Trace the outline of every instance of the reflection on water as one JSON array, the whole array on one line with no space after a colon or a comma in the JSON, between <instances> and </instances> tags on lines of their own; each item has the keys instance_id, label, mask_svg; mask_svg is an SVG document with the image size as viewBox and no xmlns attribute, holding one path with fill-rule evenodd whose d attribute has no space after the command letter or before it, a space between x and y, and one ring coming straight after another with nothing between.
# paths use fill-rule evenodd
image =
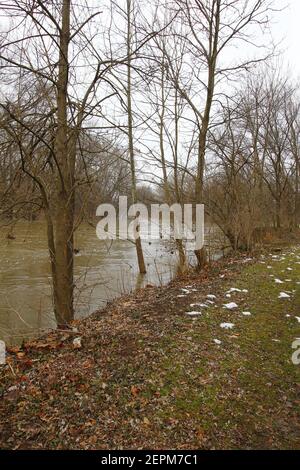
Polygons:
<instances>
[{"instance_id":1,"label":"reflection on water","mask_svg":"<svg viewBox=\"0 0 300 470\"><path fill-rule=\"evenodd\" d=\"M13 231L15 239L7 239L8 229L1 228L0 233L1 240L0 251L0 338L9 344L20 343L24 339L31 338L50 328L54 328L55 324L52 306L50 265L47 248L45 224L41 222L22 222L17 223ZM96 236L95 230L89 226L83 225L75 232L75 248L80 251L75 256L75 308L76 318L81 318L102 307L110 300L129 292L148 283L158 285L166 284L175 274L177 263L177 254L162 240L142 241L147 269L147 276L140 276L137 272L137 266L135 246L132 242L117 240L112 242L99 240ZM216 251L214 247L212 251L214 259L222 254ZM206 235L212 230L211 226L206 228ZM189 261L194 258L190 250L189 255ZM210 235L206 238L211 239Z\"/></svg>"},{"instance_id":2,"label":"reflection on water","mask_svg":"<svg viewBox=\"0 0 300 470\"><path fill-rule=\"evenodd\" d=\"M9 343L18 343L24 338L32 337L45 329L55 327L51 297L51 278L46 239L45 225L41 222L26 222L22 221L17 224L14 229L15 240L6 239L7 230L1 229L0 263L0 338ZM146 277L138 275L136 269L136 254L134 245L129 241L123 241L117 240L112 243L107 241L101 241L96 237L95 230L88 226L80 226L75 235L75 245L80 251L75 257L75 304L76 318L85 317L98 308L104 306L106 302L120 295L131 291L148 283L159 285L164 284L170 280L176 268L176 254L167 249L161 241L143 242L144 253L148 271Z\"/></svg>"}]
</instances>

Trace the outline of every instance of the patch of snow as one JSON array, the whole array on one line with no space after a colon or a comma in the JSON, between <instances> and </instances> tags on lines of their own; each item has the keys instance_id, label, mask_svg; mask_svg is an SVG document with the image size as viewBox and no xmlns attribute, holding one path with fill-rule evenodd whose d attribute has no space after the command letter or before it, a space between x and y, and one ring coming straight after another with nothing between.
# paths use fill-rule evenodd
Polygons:
<instances>
[{"instance_id":1,"label":"patch of snow","mask_svg":"<svg viewBox=\"0 0 300 470\"><path fill-rule=\"evenodd\" d=\"M290 298L290 295L284 292L280 292L279 296L278 297L279 299Z\"/></svg>"},{"instance_id":2,"label":"patch of snow","mask_svg":"<svg viewBox=\"0 0 300 470\"><path fill-rule=\"evenodd\" d=\"M284 282L281 280L277 278L275 279L275 283L279 284L283 284Z\"/></svg>"},{"instance_id":3,"label":"patch of snow","mask_svg":"<svg viewBox=\"0 0 300 470\"><path fill-rule=\"evenodd\" d=\"M237 288L231 288L226 292L229 293L238 292L242 292L241 289Z\"/></svg>"},{"instance_id":4,"label":"patch of snow","mask_svg":"<svg viewBox=\"0 0 300 470\"><path fill-rule=\"evenodd\" d=\"M234 302L229 302L231 303L224 304L224 308L231 310L236 308L239 306Z\"/></svg>"},{"instance_id":5,"label":"patch of snow","mask_svg":"<svg viewBox=\"0 0 300 470\"><path fill-rule=\"evenodd\" d=\"M80 349L82 347L81 338L82 337L77 337L73 339L73 348L76 349Z\"/></svg>"},{"instance_id":6,"label":"patch of snow","mask_svg":"<svg viewBox=\"0 0 300 470\"><path fill-rule=\"evenodd\" d=\"M233 325L235 324L231 323L223 322L225 323L221 323L220 326L222 328L227 329L231 329L235 326Z\"/></svg>"},{"instance_id":7,"label":"patch of snow","mask_svg":"<svg viewBox=\"0 0 300 470\"><path fill-rule=\"evenodd\" d=\"M214 343L218 345L222 344L221 343L221 341L217 339L213 339Z\"/></svg>"},{"instance_id":8,"label":"patch of snow","mask_svg":"<svg viewBox=\"0 0 300 470\"><path fill-rule=\"evenodd\" d=\"M192 311L190 312L186 312L187 315L192 316L198 316L202 314L200 311Z\"/></svg>"},{"instance_id":9,"label":"patch of snow","mask_svg":"<svg viewBox=\"0 0 300 470\"><path fill-rule=\"evenodd\" d=\"M251 312L247 311L245 311L241 313L245 316L251 316Z\"/></svg>"},{"instance_id":10,"label":"patch of snow","mask_svg":"<svg viewBox=\"0 0 300 470\"><path fill-rule=\"evenodd\" d=\"M216 296L212 294L208 294L206 297L209 299L216 299Z\"/></svg>"}]
</instances>

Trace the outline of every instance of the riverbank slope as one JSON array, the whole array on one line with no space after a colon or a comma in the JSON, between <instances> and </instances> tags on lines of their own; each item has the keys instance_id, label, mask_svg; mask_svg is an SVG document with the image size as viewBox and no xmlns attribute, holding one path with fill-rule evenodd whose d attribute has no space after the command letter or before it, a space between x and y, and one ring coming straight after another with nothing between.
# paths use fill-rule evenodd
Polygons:
<instances>
[{"instance_id":1,"label":"riverbank slope","mask_svg":"<svg viewBox=\"0 0 300 470\"><path fill-rule=\"evenodd\" d=\"M7 366L1 366L0 447L19 449L74 449L167 448L180 449L279 448L283 449L300 448L299 406L300 400L300 366L292 363L292 343L300 334L300 246L254 259L242 258L228 258L215 263L201 273L191 273L161 288L147 287L113 302L103 310L76 324L78 332L53 334L9 352Z\"/></svg>"}]
</instances>

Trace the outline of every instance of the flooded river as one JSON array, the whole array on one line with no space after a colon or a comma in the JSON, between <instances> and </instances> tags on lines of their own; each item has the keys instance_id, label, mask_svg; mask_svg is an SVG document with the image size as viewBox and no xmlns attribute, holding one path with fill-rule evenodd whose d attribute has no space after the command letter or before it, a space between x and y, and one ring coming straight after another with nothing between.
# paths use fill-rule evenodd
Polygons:
<instances>
[{"instance_id":1,"label":"flooded river","mask_svg":"<svg viewBox=\"0 0 300 470\"><path fill-rule=\"evenodd\" d=\"M27 222L21 221L14 227L13 232L15 239L7 239L8 228L1 228L0 265L0 338L9 343L18 343L24 338L32 337L47 329L55 327L52 305L51 286L51 279L45 229L45 224L41 222ZM136 254L134 245L130 242L117 240L112 243L99 240L96 236L95 230L89 226L81 226L75 233L75 245L79 252L75 257L75 309L77 318L85 317L98 308L104 306L107 301L149 283L157 285L166 283L171 279L176 269L176 256L161 241L143 242L145 258L147 265L147 275L142 277L136 272Z\"/></svg>"},{"instance_id":2,"label":"flooded river","mask_svg":"<svg viewBox=\"0 0 300 470\"><path fill-rule=\"evenodd\" d=\"M50 267L47 247L45 226L44 222L27 222L23 221L17 223L13 229L14 239L8 239L7 235L11 228L1 228L0 263L0 338L10 345L19 343L24 339L31 338L55 326L52 304ZM175 274L177 263L177 255L162 240L154 240L150 243L146 241L143 242L144 253L148 271L146 276L140 276L137 272L136 252L133 243L126 241L105 242L97 238L95 231L92 227L83 225L75 232L75 247L80 251L75 257L75 306L76 318L85 317L97 309L102 307L110 300L144 285L148 283L158 285L166 284Z\"/></svg>"}]
</instances>

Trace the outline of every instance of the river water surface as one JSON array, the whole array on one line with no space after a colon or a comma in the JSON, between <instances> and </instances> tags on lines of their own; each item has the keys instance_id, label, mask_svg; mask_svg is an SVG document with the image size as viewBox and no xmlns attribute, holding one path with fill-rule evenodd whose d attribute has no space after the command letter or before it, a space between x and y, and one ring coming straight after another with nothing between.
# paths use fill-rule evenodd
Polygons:
<instances>
[{"instance_id":1,"label":"river water surface","mask_svg":"<svg viewBox=\"0 0 300 470\"><path fill-rule=\"evenodd\" d=\"M23 221L17 223L13 230L14 240L7 239L7 234L12 228L1 228L0 263L0 338L9 343L18 343L24 339L32 337L47 329L55 327L52 304L50 265L46 239L45 224L41 222L27 222ZM79 252L75 257L75 306L76 318L81 318L88 315L93 311L104 306L109 300L149 283L157 285L167 283L172 277L176 269L176 255L159 240L143 243L145 258L147 265L147 276L138 276L135 247L130 241L121 241L117 240L112 243L98 239L92 227L83 225L75 232L75 245Z\"/></svg>"},{"instance_id":2,"label":"river water surface","mask_svg":"<svg viewBox=\"0 0 300 470\"><path fill-rule=\"evenodd\" d=\"M51 328L55 328L55 324L52 303L51 280L49 258L47 247L45 223L43 221L31 222L20 221L13 227L2 227L0 231L1 242L0 249L0 338L8 344L18 344L24 339L32 338ZM86 317L92 312L104 306L110 300L147 284L162 285L170 281L176 272L177 266L177 256L175 250L171 249L170 245L161 240L143 241L143 246L148 275L140 276L137 272L137 266L135 246L129 241L114 240L112 244L107 241L99 240L94 229L87 225L82 225L75 233L75 247L80 251L75 257L75 310L76 318ZM7 234L12 232L15 239L8 239Z\"/></svg>"}]
</instances>

